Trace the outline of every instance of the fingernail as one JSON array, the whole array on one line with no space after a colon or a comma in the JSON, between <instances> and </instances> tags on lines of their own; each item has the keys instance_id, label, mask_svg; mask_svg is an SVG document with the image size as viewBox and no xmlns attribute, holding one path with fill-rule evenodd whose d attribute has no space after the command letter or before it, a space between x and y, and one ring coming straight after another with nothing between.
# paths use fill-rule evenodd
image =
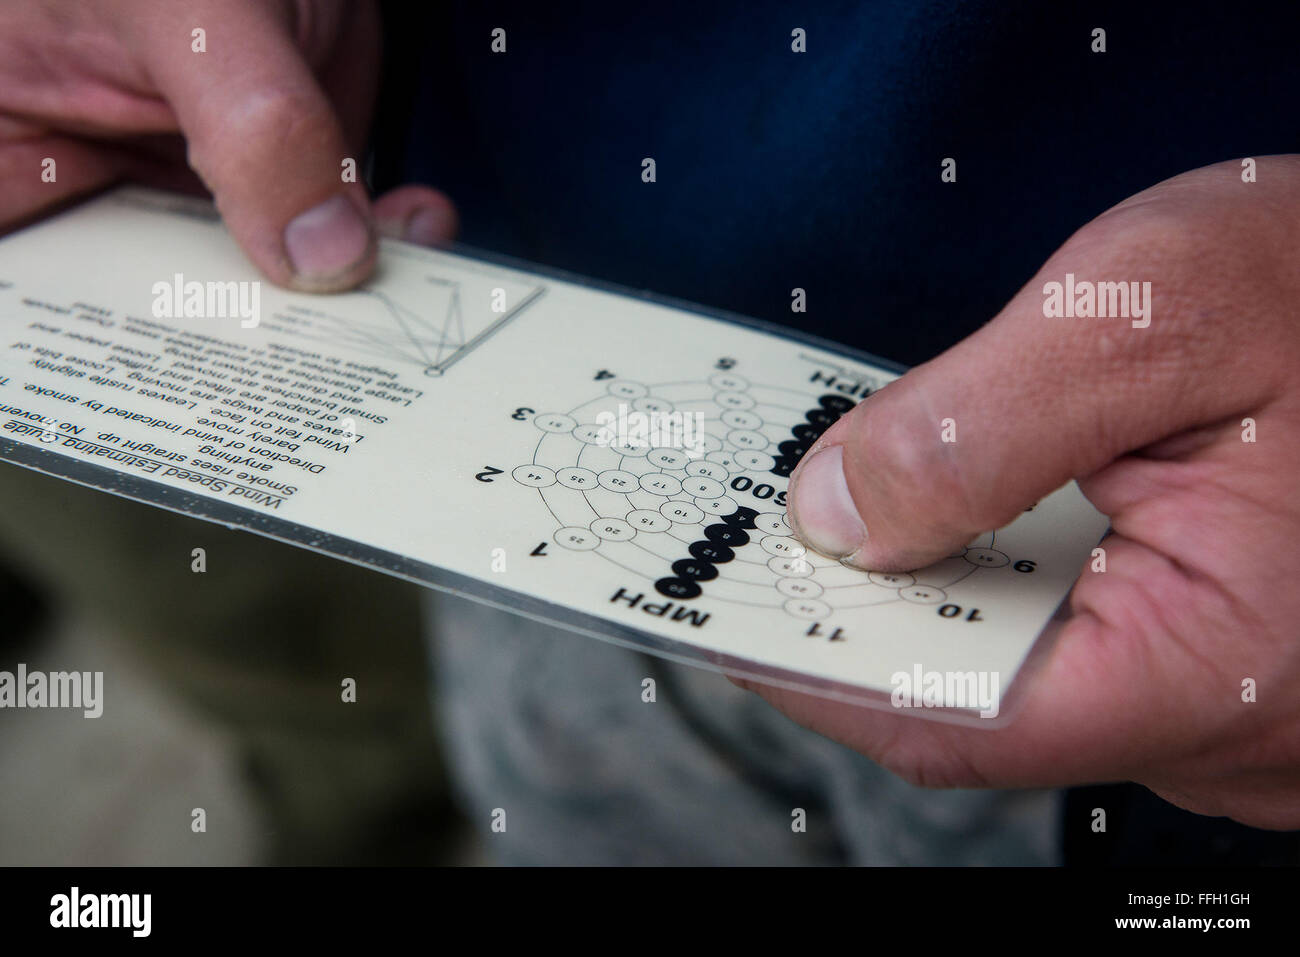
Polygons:
<instances>
[{"instance_id":1,"label":"fingernail","mask_svg":"<svg viewBox=\"0 0 1300 957\"><path fill-rule=\"evenodd\" d=\"M284 232L285 249L296 276L307 279L325 278L343 272L361 261L368 253L371 241L370 228L354 204L340 193L298 216L289 223Z\"/></svg>"},{"instance_id":2,"label":"fingernail","mask_svg":"<svg viewBox=\"0 0 1300 957\"><path fill-rule=\"evenodd\" d=\"M835 445L818 452L805 462L795 480L790 497L790 515L798 536L804 544L825 555L838 559L849 557L862 548L867 538L867 530L852 499L843 470L843 446Z\"/></svg>"},{"instance_id":3,"label":"fingernail","mask_svg":"<svg viewBox=\"0 0 1300 957\"><path fill-rule=\"evenodd\" d=\"M447 216L444 210L431 207L426 207L415 212L408 219L405 225L403 238L408 242L424 245L434 245L443 241L447 234Z\"/></svg>"}]
</instances>

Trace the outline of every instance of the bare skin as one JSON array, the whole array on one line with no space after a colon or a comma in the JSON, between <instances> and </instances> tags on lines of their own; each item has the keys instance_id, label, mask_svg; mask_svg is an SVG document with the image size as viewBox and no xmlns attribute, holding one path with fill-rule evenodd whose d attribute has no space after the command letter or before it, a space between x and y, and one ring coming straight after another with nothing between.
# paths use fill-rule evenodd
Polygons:
<instances>
[{"instance_id":1,"label":"bare skin","mask_svg":"<svg viewBox=\"0 0 1300 957\"><path fill-rule=\"evenodd\" d=\"M748 684L793 719L852 747L914 782L932 786L1059 786L1103 780L1137 780L1181 806L1269 828L1300 828L1300 509L1295 496L1300 457L1300 322L1300 157L1261 159L1258 183L1244 184L1236 162L1191 172L1143 192L1081 229L995 319L970 338L870 398L826 434L792 477L791 515L802 537L816 548L865 567L896 570L922 566L1000 524L1072 477L1113 523L1105 574L1084 570L1071 598L1071 618L1015 723L997 732L952 727ZM445 196L423 187L404 187L372 203L359 185L341 182L340 162L358 156L368 123L378 64L378 24L373 4L332 0L201 0L180 4L157 0L50 0L0 8L0 231L38 217L63 202L123 179L212 193L238 243L274 282L315 292L349 288L374 269L376 230L432 244L453 235L456 214ZM1049 319L1042 316L1043 285L1068 273L1095 280L1152 282L1155 314L1150 328L1134 329L1123 319ZM951 416L959 425L957 444L939 443L939 422ZM39 178L45 156L58 159L56 183ZM1257 422L1258 442L1242 442L1243 418ZM192 51L194 28L205 28L208 53ZM1242 702L1242 681L1256 682L1258 701Z\"/></svg>"},{"instance_id":2,"label":"bare skin","mask_svg":"<svg viewBox=\"0 0 1300 957\"><path fill-rule=\"evenodd\" d=\"M1267 828L1300 828L1300 505L1296 496L1300 454L1300 156L1260 158L1257 183L1243 183L1238 161L1192 171L1143 191L1077 231L997 317L969 338L869 398L826 433L792 476L791 513L801 538L819 550L862 567L893 571L921 567L1018 516L1022 510L1071 478L1112 522L1105 574L1084 569L1071 595L1071 617L1017 719L1003 730L967 729L834 703L769 687L748 685L793 719L860 751L915 783L944 787L1059 786L1109 780L1136 780L1183 808ZM1046 318L1043 287L1069 272L1081 279L1152 282L1153 320L1147 329L1120 318ZM957 443L939 441L944 418L957 420ZM1243 702L1243 680L1254 679L1257 701ZM1247 417L1256 424L1256 442L1242 441ZM833 502L847 502L853 515L838 514ZM848 496L831 486L843 474Z\"/></svg>"},{"instance_id":3,"label":"bare skin","mask_svg":"<svg viewBox=\"0 0 1300 957\"><path fill-rule=\"evenodd\" d=\"M52 1L0 6L0 232L17 226L70 199L127 179L173 189L210 192L237 242L257 267L277 284L317 292L346 289L365 279L374 269L377 230L431 245L451 238L457 225L454 209L443 195L423 186L401 187L371 204L362 185L343 182L342 163L348 157L360 163L376 89L379 60L379 23L374 3L337 0L281 0L264 2L136 0ZM56 159L56 181L42 181L42 160ZM204 29L206 52L195 52L194 29Z\"/></svg>"}]
</instances>

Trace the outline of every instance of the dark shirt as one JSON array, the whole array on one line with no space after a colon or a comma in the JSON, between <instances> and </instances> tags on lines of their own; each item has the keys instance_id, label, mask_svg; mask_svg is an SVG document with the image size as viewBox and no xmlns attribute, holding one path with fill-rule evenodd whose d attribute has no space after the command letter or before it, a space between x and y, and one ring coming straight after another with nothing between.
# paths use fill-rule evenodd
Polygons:
<instances>
[{"instance_id":1,"label":"dark shirt","mask_svg":"<svg viewBox=\"0 0 1300 957\"><path fill-rule=\"evenodd\" d=\"M784 324L910 365L926 360L966 336L994 315L1078 227L1123 199L1170 176L1218 161L1300 151L1300 4L1091 3L901 0L788 6L756 0L726 10L706 2L605 3L576 4L388 4L385 75L372 157L375 188L416 181L444 189L460 207L465 243L604 280ZM1136 785L1075 789L1068 798L1063 835L1067 861L1159 864L1295 862L1300 839L1179 812ZM1112 827L1100 836L1088 826L1093 806L1107 806ZM791 313L791 289L806 289L808 312ZM491 31L506 30L506 53L491 52ZM807 53L791 51L793 29L806 30ZM943 159L956 159L956 183L941 181ZM656 182L641 181L645 157L656 160ZM1106 52L1092 52L1094 28L1105 29Z\"/></svg>"},{"instance_id":2,"label":"dark shirt","mask_svg":"<svg viewBox=\"0 0 1300 957\"><path fill-rule=\"evenodd\" d=\"M816 3L816 11L759 0L724 10L710 3L394 4L389 11L388 74L379 127L376 186L416 180L442 188L460 205L466 243L609 281L789 325L911 365L937 354L991 318L1073 231L1129 195L1180 172L1226 159L1300 151L1300 3L1249 11L1226 4L934 2ZM808 312L791 313L791 289L806 289ZM806 30L807 53L791 52L791 30ZM489 49L494 27L506 30L506 53ZM941 182L941 162L956 159L956 183ZM656 183L641 181L645 157L656 160ZM1091 52L1096 27L1106 30L1106 53Z\"/></svg>"}]
</instances>

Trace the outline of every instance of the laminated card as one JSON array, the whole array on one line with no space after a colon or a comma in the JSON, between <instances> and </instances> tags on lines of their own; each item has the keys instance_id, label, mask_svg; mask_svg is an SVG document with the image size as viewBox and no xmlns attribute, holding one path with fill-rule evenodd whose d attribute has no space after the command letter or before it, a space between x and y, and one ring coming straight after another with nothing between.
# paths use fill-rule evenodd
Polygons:
<instances>
[{"instance_id":1,"label":"laminated card","mask_svg":"<svg viewBox=\"0 0 1300 957\"><path fill-rule=\"evenodd\" d=\"M980 721L1008 711L961 698L962 679L991 678L1004 699L1108 525L1072 484L932 566L905 573L865 573L803 549L785 521L787 481L800 457L833 422L899 373L879 361L741 321L605 290L570 278L384 240L377 275L357 292L326 296L291 292L260 280L207 204L145 190L125 188L0 240L0 459L156 505L236 526L664 656L844 700L889 706L900 686L948 675L947 708L909 711L921 716Z\"/></svg>"}]
</instances>

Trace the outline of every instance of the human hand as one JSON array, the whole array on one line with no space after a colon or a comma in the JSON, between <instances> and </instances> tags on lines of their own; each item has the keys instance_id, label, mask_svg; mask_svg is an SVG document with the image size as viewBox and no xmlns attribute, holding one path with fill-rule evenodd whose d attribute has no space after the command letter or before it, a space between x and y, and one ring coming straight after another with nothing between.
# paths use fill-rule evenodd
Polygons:
<instances>
[{"instance_id":1,"label":"human hand","mask_svg":"<svg viewBox=\"0 0 1300 957\"><path fill-rule=\"evenodd\" d=\"M158 0L48 0L0 6L0 232L34 219L67 200L126 178L170 189L210 191L233 236L252 261L275 283L319 293L354 286L374 270L375 229L427 244L448 240L455 231L455 211L445 196L422 186L401 187L371 205L361 184L343 181L343 160L359 160L376 90L379 59L379 23L374 3L337 0L197 0L183 4ZM55 161L53 182L44 176L47 158ZM196 28L203 31L204 52L197 52Z\"/></svg>"},{"instance_id":2,"label":"human hand","mask_svg":"<svg viewBox=\"0 0 1300 957\"><path fill-rule=\"evenodd\" d=\"M826 432L794 472L789 498L793 526L806 545L860 567L896 571L924 566L1014 517L1071 478L1112 522L1104 574L1084 569L1070 597L1070 617L1011 725L993 731L936 723L745 682L790 717L871 757L912 782L928 786L1025 787L1130 779L1191 810L1270 828L1300 828L1300 507L1296 496L1300 454L1300 156L1259 160L1257 182L1246 183L1236 161L1193 171L1141 192L1080 229L996 318L971 337L871 396ZM1063 283L1068 272L1080 281L1151 282L1150 325L1124 318L1045 317L1045 283ZM957 443L941 442L941 419L957 421ZM1243 701L1245 679L1253 679L1257 701Z\"/></svg>"}]
</instances>

